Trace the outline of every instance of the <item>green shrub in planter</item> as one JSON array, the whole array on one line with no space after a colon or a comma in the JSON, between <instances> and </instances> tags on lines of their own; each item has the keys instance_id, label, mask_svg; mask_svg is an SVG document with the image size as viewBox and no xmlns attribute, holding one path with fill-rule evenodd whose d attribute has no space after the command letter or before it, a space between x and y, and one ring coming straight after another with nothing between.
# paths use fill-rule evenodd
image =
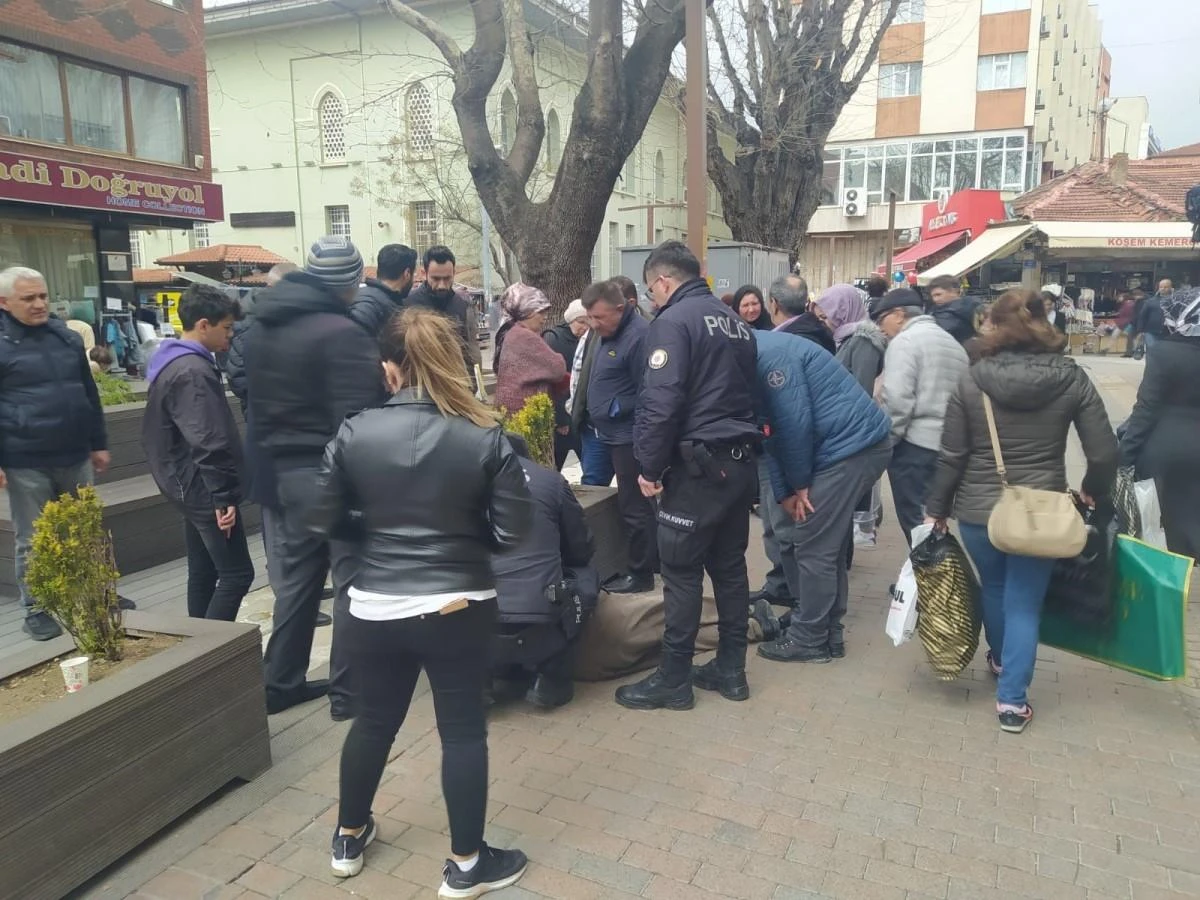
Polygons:
<instances>
[{"instance_id":1,"label":"green shrub in planter","mask_svg":"<svg viewBox=\"0 0 1200 900\"><path fill-rule=\"evenodd\" d=\"M528 445L532 460L553 470L555 461L554 454L555 413L553 402L545 392L534 395L527 399L523 408L515 414L505 416L505 428L523 437Z\"/></svg>"},{"instance_id":2,"label":"green shrub in planter","mask_svg":"<svg viewBox=\"0 0 1200 900\"><path fill-rule=\"evenodd\" d=\"M93 374L96 380L102 406L110 406L135 402L136 396L128 381L112 374L102 372Z\"/></svg>"},{"instance_id":3,"label":"green shrub in planter","mask_svg":"<svg viewBox=\"0 0 1200 900\"><path fill-rule=\"evenodd\" d=\"M117 591L118 572L116 567L111 537L103 523L103 504L94 487L80 488L77 495L63 494L58 500L47 503L35 524L25 581L39 608L48 613L71 635L82 653L115 661L121 659L124 635Z\"/></svg>"}]
</instances>

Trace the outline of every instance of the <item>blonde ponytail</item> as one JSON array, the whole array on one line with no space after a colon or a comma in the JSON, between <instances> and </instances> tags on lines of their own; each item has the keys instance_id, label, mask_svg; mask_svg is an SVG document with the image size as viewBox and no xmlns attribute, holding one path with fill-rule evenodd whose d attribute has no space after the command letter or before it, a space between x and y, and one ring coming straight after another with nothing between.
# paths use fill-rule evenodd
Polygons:
<instances>
[{"instance_id":1,"label":"blonde ponytail","mask_svg":"<svg viewBox=\"0 0 1200 900\"><path fill-rule=\"evenodd\" d=\"M460 416L480 427L493 427L501 421L499 412L480 402L472 391L464 365L462 339L449 319L441 314L423 308L410 308L392 319L385 328L380 344L382 358L393 363L399 368L405 385L415 389L419 395L431 399L444 416Z\"/></svg>"}]
</instances>

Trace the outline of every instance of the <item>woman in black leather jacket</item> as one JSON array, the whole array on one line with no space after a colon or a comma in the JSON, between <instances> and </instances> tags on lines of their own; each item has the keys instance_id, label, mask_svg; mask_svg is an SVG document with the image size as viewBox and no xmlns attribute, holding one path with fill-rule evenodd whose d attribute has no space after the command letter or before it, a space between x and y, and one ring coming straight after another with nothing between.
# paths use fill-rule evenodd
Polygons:
<instances>
[{"instance_id":1,"label":"woman in black leather jacket","mask_svg":"<svg viewBox=\"0 0 1200 900\"><path fill-rule=\"evenodd\" d=\"M526 858L520 851L491 849L483 842L488 776L484 691L490 672L489 650L498 611L490 562L494 552L515 548L531 528L532 502L521 466L494 414L474 397L462 366L460 342L449 320L429 310L411 309L392 319L380 337L381 356L392 397L384 406L348 417L326 451L314 514L314 530L329 533L355 511L360 515L361 566L349 589L350 605L343 636L357 695L357 715L344 743L341 761L339 825L333 839L332 874L346 878L362 870L364 849L377 834L371 806L393 742L407 712L422 668L431 685L443 754L443 786L451 832L451 857L446 863L440 897L470 897L514 883L525 871Z\"/></svg>"}]
</instances>

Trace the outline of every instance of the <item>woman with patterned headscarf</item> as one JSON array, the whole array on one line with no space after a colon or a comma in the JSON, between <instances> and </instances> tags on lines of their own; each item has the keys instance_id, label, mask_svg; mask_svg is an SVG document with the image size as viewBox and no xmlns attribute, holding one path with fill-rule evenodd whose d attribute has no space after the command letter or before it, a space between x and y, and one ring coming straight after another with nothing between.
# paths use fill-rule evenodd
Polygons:
<instances>
[{"instance_id":1,"label":"woman with patterned headscarf","mask_svg":"<svg viewBox=\"0 0 1200 900\"><path fill-rule=\"evenodd\" d=\"M551 305L543 291L523 283L516 283L507 288L500 301L502 320L495 339L493 365L497 378L496 403L511 415L521 410L528 398L538 393L546 393L552 400L565 389L568 372L562 356L549 347L541 337Z\"/></svg>"},{"instance_id":2,"label":"woman with patterned headscarf","mask_svg":"<svg viewBox=\"0 0 1200 900\"><path fill-rule=\"evenodd\" d=\"M1165 334L1146 355L1146 365L1133 412L1124 429L1121 441L1122 465L1135 467L1137 479L1155 478L1169 550L1196 558L1200 555L1200 472L1196 465L1196 449L1200 444L1200 290L1190 289L1162 298Z\"/></svg>"}]
</instances>

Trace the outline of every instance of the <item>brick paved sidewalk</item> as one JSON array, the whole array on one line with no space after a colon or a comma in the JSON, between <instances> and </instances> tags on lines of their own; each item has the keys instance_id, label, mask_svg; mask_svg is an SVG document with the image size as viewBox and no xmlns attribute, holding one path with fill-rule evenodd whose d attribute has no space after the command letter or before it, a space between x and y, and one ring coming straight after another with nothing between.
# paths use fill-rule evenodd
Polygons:
<instances>
[{"instance_id":1,"label":"brick paved sidewalk","mask_svg":"<svg viewBox=\"0 0 1200 900\"><path fill-rule=\"evenodd\" d=\"M884 635L886 589L904 554L894 525L887 523L882 547L859 553L853 573L847 659L823 666L778 664L750 657L751 700L738 704L701 692L693 712L636 713L612 703L613 683L582 686L572 706L547 715L518 707L492 717L489 841L524 848L534 862L520 886L494 895L505 900L524 898L839 898L1148 898L1200 896L1200 742L1180 686L1155 684L1053 651L1042 652L1032 693L1038 717L1023 736L999 734L982 654L961 680L946 685L932 679L917 641L896 650ZM433 897L449 840L439 787L440 752L428 695L419 699L398 741L375 807L380 833L361 876L338 883L329 873L329 844L336 813L338 751L345 726L330 724L321 703L273 724L276 766L255 783L236 789L109 874L81 896L157 898L376 898Z\"/></svg>"}]
</instances>

